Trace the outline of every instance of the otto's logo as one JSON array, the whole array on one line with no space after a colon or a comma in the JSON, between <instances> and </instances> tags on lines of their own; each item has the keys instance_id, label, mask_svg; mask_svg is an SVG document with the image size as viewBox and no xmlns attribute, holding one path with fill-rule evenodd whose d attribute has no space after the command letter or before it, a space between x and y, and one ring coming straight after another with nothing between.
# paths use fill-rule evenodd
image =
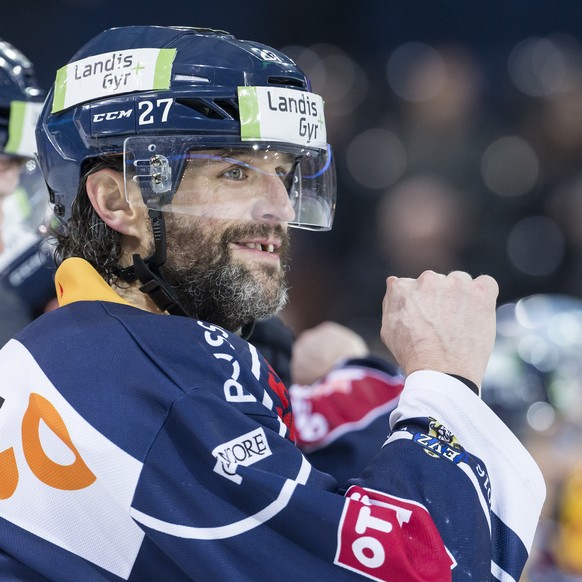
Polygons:
<instances>
[{"instance_id":1,"label":"otto's logo","mask_svg":"<svg viewBox=\"0 0 582 582\"><path fill-rule=\"evenodd\" d=\"M413 501L391 496L384 493L359 487L351 487L346 495L347 499L341 520L336 554L334 563L374 580L396 582L408 582L412 579L421 580L438 580L444 582L451 579L451 569L456 566L456 562L447 550L433 521L425 507Z\"/></svg>"},{"instance_id":2,"label":"otto's logo","mask_svg":"<svg viewBox=\"0 0 582 582\"><path fill-rule=\"evenodd\" d=\"M217 460L214 471L239 485L243 479L236 473L238 465L249 466L271 455L272 453L268 444L263 428L259 428L218 446L211 453Z\"/></svg>"}]
</instances>

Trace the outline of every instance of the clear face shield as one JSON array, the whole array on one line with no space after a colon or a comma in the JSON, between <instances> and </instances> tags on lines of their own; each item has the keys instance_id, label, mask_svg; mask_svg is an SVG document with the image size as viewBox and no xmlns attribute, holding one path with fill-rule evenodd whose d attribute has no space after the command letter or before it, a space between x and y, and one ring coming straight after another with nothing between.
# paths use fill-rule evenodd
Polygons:
<instances>
[{"instance_id":1,"label":"clear face shield","mask_svg":"<svg viewBox=\"0 0 582 582\"><path fill-rule=\"evenodd\" d=\"M335 209L336 187L335 166L331 149L327 143L322 98L312 93L276 87L238 87L241 137L177 135L129 137L124 144L124 174L127 197L139 193L148 209L230 221L266 221L312 230L330 230Z\"/></svg>"},{"instance_id":2,"label":"clear face shield","mask_svg":"<svg viewBox=\"0 0 582 582\"><path fill-rule=\"evenodd\" d=\"M268 221L311 230L330 230L335 208L335 169L330 146L320 150L280 144L267 145L262 143L223 145L214 148L206 139L206 147L192 147L192 137L158 137L148 138L128 138L125 143L124 161L126 193L140 192L145 205L150 209L221 220L242 221Z\"/></svg>"}]
</instances>

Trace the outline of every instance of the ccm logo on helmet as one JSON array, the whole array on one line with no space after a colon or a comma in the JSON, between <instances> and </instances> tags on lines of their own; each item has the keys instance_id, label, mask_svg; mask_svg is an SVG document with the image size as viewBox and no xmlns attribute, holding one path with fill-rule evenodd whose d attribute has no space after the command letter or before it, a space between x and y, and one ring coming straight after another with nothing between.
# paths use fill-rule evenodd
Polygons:
<instances>
[{"instance_id":1,"label":"ccm logo on helmet","mask_svg":"<svg viewBox=\"0 0 582 582\"><path fill-rule=\"evenodd\" d=\"M133 110L129 109L124 111L111 111L104 113L98 113L93 115L92 121L95 123L131 117Z\"/></svg>"},{"instance_id":2,"label":"ccm logo on helmet","mask_svg":"<svg viewBox=\"0 0 582 582\"><path fill-rule=\"evenodd\" d=\"M154 101L144 100L138 102L137 106L140 113L138 117L138 125L148 125L156 122L167 123L169 112L173 102L172 98L162 98ZM104 121L109 121L131 117L133 109L111 111L100 113L95 113L92 119L93 123L98 123Z\"/></svg>"}]
</instances>

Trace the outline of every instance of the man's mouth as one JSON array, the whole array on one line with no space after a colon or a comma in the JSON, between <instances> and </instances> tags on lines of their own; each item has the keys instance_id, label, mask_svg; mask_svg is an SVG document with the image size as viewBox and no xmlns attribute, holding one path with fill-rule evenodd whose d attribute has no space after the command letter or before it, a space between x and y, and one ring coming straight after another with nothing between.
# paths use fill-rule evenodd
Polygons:
<instances>
[{"instance_id":1,"label":"man's mouth","mask_svg":"<svg viewBox=\"0 0 582 582\"><path fill-rule=\"evenodd\" d=\"M241 241L233 243L237 246L247 248L253 250L274 254L277 252L280 247L280 243L276 242L269 242L247 241L243 242Z\"/></svg>"}]
</instances>

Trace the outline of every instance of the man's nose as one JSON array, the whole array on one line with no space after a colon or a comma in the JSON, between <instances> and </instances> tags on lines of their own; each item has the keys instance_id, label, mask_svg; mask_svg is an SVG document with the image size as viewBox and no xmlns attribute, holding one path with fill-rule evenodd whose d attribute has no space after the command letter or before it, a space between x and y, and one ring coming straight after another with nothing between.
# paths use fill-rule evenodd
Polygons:
<instances>
[{"instance_id":1,"label":"man's nose","mask_svg":"<svg viewBox=\"0 0 582 582\"><path fill-rule=\"evenodd\" d=\"M257 193L257 198L253 208L253 219L257 220L275 222L291 222L295 217L295 212L291 205L288 193L284 183L278 175L262 175L261 191Z\"/></svg>"}]
</instances>

